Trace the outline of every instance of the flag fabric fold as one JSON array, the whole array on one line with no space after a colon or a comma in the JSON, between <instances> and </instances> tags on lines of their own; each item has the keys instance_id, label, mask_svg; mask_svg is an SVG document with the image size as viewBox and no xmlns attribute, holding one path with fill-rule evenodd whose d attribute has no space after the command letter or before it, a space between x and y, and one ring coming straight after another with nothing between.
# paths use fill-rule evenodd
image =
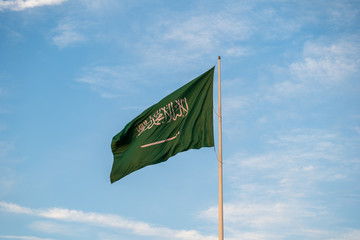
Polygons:
<instances>
[{"instance_id":1,"label":"flag fabric fold","mask_svg":"<svg viewBox=\"0 0 360 240\"><path fill-rule=\"evenodd\" d=\"M125 126L123 130L113 137L111 144L114 160L110 176L111 184L129 174L146 166L156 164L164 161L180 152L186 151L190 149L198 149L202 147L210 147L214 146L213 126L213 83L214 67L175 91L147 109Z\"/></svg>"}]
</instances>

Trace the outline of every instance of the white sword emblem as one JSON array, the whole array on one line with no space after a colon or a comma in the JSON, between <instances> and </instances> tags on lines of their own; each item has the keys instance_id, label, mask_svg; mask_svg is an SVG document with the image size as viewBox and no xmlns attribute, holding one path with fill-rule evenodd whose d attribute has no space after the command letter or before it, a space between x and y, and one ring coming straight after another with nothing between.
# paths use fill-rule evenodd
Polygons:
<instances>
[{"instance_id":1,"label":"white sword emblem","mask_svg":"<svg viewBox=\"0 0 360 240\"><path fill-rule=\"evenodd\" d=\"M159 144L169 141L173 140L180 134L180 130L175 136L167 139L151 143L140 146L143 148Z\"/></svg>"}]
</instances>

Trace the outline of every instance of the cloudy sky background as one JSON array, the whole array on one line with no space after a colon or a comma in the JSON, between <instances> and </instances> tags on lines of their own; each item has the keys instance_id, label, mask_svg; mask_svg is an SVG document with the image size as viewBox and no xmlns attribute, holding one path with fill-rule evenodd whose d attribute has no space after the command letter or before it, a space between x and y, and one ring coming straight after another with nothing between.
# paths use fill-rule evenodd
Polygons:
<instances>
[{"instance_id":1,"label":"cloudy sky background","mask_svg":"<svg viewBox=\"0 0 360 240\"><path fill-rule=\"evenodd\" d=\"M360 238L360 1L307 1L197 1L35 0L0 0L0 239L49 240L73 239L126 240L216 240L218 232L218 164L214 149L208 148L180 153L164 163L142 169L113 184L109 180L112 158L110 143L113 136L142 111L165 96L217 64L217 57L221 55L223 125L225 240L308 239L356 240ZM213 107L217 108L217 70L216 66Z\"/></svg>"}]
</instances>

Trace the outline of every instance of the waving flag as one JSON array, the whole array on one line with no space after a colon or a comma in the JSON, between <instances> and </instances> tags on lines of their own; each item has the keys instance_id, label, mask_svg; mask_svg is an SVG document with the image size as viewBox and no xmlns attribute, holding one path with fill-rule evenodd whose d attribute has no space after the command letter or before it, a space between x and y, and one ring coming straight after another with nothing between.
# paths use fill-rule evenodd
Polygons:
<instances>
[{"instance_id":1,"label":"waving flag","mask_svg":"<svg viewBox=\"0 0 360 240\"><path fill-rule=\"evenodd\" d=\"M214 146L213 126L213 83L214 67L164 98L159 102L147 109L125 126L123 130L113 137L111 146L114 158L110 179L112 183L137 170L149 165L160 163L180 152L192 149L198 149L202 147L210 147Z\"/></svg>"}]
</instances>

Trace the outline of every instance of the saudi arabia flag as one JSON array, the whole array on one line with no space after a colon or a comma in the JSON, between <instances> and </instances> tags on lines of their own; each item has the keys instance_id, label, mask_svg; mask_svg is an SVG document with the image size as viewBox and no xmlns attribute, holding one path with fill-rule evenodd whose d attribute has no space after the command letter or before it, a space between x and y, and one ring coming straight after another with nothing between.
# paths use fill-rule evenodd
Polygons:
<instances>
[{"instance_id":1,"label":"saudi arabia flag","mask_svg":"<svg viewBox=\"0 0 360 240\"><path fill-rule=\"evenodd\" d=\"M198 149L202 147L210 147L214 146L213 128L213 83L214 67L164 98L159 102L147 109L125 126L123 130L113 137L111 146L114 158L110 179L112 183L137 170L149 165L160 163L180 152L192 149Z\"/></svg>"}]
</instances>

